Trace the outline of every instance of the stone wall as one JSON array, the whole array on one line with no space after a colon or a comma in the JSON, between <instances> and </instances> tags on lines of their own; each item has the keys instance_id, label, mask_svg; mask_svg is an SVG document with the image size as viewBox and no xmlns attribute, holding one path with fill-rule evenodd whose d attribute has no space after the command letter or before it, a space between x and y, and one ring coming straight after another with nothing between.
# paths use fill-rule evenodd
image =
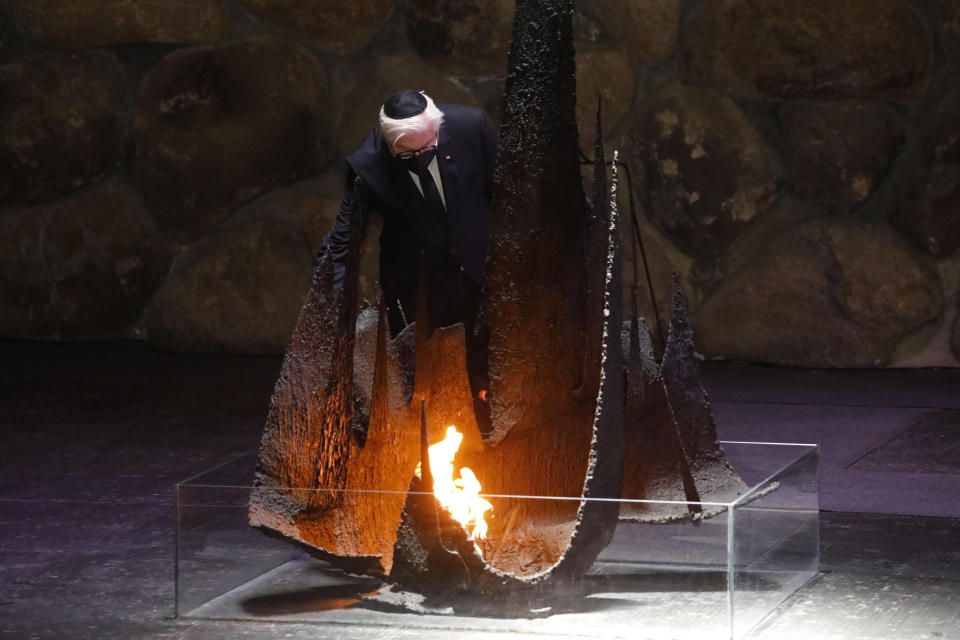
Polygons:
<instances>
[{"instance_id":1,"label":"stone wall","mask_svg":"<svg viewBox=\"0 0 960 640\"><path fill-rule=\"evenodd\" d=\"M141 339L163 348L201 351L282 352L308 286L313 254L335 213L342 184L342 156L372 127L382 98L401 88L423 88L437 99L483 106L496 122L511 26L513 0L181 0L175 3L133 0L0 0L0 337L58 340ZM596 95L603 96L607 155L620 148L636 210L660 309L665 309L669 272L677 269L691 298L699 349L705 356L814 367L960 365L960 0L576 0L578 110L584 150L590 153ZM376 229L364 249L363 295L375 296ZM624 224L626 282L637 272L631 228ZM653 324L653 309L641 274L640 307Z\"/></svg>"}]
</instances>

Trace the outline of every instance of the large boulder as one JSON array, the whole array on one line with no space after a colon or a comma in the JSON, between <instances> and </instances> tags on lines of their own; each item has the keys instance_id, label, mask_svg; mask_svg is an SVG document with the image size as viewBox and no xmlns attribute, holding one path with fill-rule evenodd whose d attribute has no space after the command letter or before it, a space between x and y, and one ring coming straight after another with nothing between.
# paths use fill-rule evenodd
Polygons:
<instances>
[{"instance_id":1,"label":"large boulder","mask_svg":"<svg viewBox=\"0 0 960 640\"><path fill-rule=\"evenodd\" d=\"M330 171L322 176L302 181L288 187L275 189L238 210L225 224L239 224L258 219L269 219L283 222L296 228L306 241L312 254L318 259L323 239L338 213L344 184L342 173ZM379 293L379 238L382 227L382 220L379 215L372 215L361 250L358 286L358 298L375 306Z\"/></svg>"},{"instance_id":2,"label":"large boulder","mask_svg":"<svg viewBox=\"0 0 960 640\"><path fill-rule=\"evenodd\" d=\"M681 51L680 68L684 78L691 83L749 97L781 99L798 99L859 96L910 102L920 101L926 93L932 74L934 55L928 27L916 8L903 0L705 0L692 14Z\"/></svg>"},{"instance_id":3,"label":"large boulder","mask_svg":"<svg viewBox=\"0 0 960 640\"><path fill-rule=\"evenodd\" d=\"M379 111L385 99L400 90L411 89L423 90L438 103L449 102L476 106L477 102L464 86L443 75L416 55L388 53L359 61L352 75L353 82L346 87L340 110L341 154L344 155L354 148L377 124Z\"/></svg>"},{"instance_id":4,"label":"large boulder","mask_svg":"<svg viewBox=\"0 0 960 640\"><path fill-rule=\"evenodd\" d=\"M941 40L946 57L947 65L954 70L960 69L960 0L938 0L939 21Z\"/></svg>"},{"instance_id":5,"label":"large boulder","mask_svg":"<svg viewBox=\"0 0 960 640\"><path fill-rule=\"evenodd\" d=\"M834 210L849 210L866 202L874 192L905 144L905 129L895 109L882 103L858 100L844 100L835 102L790 104L780 111L786 158L792 185L799 195L825 205Z\"/></svg>"},{"instance_id":6,"label":"large boulder","mask_svg":"<svg viewBox=\"0 0 960 640\"><path fill-rule=\"evenodd\" d=\"M51 204L42 205L4 216L0 221L0 322L0 334L6 337L51 339L116 339L133 337L135 324L166 270L169 260L154 222L132 190L108 183Z\"/></svg>"},{"instance_id":7,"label":"large boulder","mask_svg":"<svg viewBox=\"0 0 960 640\"><path fill-rule=\"evenodd\" d=\"M698 305L694 324L699 350L709 356L805 367L873 367L885 364L900 341L941 314L943 299L939 274L929 260L914 254L890 228L851 220L830 218L810 221L782 231L734 270Z\"/></svg>"},{"instance_id":8,"label":"large boulder","mask_svg":"<svg viewBox=\"0 0 960 640\"><path fill-rule=\"evenodd\" d=\"M293 0L239 0L240 4L256 16L268 22L283 31L308 42L326 51L343 52L358 48L367 43L386 21L394 6L394 0L357 0L346 2L342 0L312 0L308 2Z\"/></svg>"},{"instance_id":9,"label":"large boulder","mask_svg":"<svg viewBox=\"0 0 960 640\"><path fill-rule=\"evenodd\" d=\"M618 45L639 61L645 63L657 63L666 61L674 54L677 44L683 0L575 0L575 13L578 37L589 41L602 40Z\"/></svg>"},{"instance_id":10,"label":"large boulder","mask_svg":"<svg viewBox=\"0 0 960 640\"><path fill-rule=\"evenodd\" d=\"M644 102L627 123L627 133L621 145L626 160L643 172L647 184L634 184L634 190L645 204L648 219L684 251L693 256L707 258L723 255L746 226L765 214L776 192L778 177L774 150L765 136L732 100L718 94L672 82L662 88Z\"/></svg>"},{"instance_id":11,"label":"large boulder","mask_svg":"<svg viewBox=\"0 0 960 640\"><path fill-rule=\"evenodd\" d=\"M327 174L323 176L310 178L272 190L238 209L224 225L240 224L259 219L271 219L283 222L295 228L300 232L307 244L314 252L318 250L339 208L343 182L342 173L335 182Z\"/></svg>"},{"instance_id":12,"label":"large boulder","mask_svg":"<svg viewBox=\"0 0 960 640\"><path fill-rule=\"evenodd\" d=\"M445 73L460 76L483 74L505 75L506 71L507 54L511 40L514 0L405 0L405 11L408 39L413 50L431 65Z\"/></svg>"},{"instance_id":13,"label":"large boulder","mask_svg":"<svg viewBox=\"0 0 960 640\"><path fill-rule=\"evenodd\" d=\"M175 262L173 270L152 301L145 314L145 326L151 345L181 351L260 353L282 353L285 349L309 286L313 261L310 251L297 229L278 221L262 219L222 229L186 250Z\"/></svg>"},{"instance_id":14,"label":"large boulder","mask_svg":"<svg viewBox=\"0 0 960 640\"><path fill-rule=\"evenodd\" d=\"M118 59L111 52L96 50L79 50L71 52L56 52L34 55L0 67L0 201L23 197L30 202L45 200L96 181L114 169L124 159L129 139L129 110L126 75Z\"/></svg>"},{"instance_id":15,"label":"large boulder","mask_svg":"<svg viewBox=\"0 0 960 640\"><path fill-rule=\"evenodd\" d=\"M890 217L890 223L919 246L935 256L944 257L954 254L960 246L960 91L955 91L945 99L934 114L917 152L911 159L910 167L903 177L894 209Z\"/></svg>"},{"instance_id":16,"label":"large boulder","mask_svg":"<svg viewBox=\"0 0 960 640\"><path fill-rule=\"evenodd\" d=\"M184 43L217 42L229 32L229 21L220 0L179 0L175 2L136 0L14 0L15 15L23 33L32 39L45 44L60 47L93 46L137 42L161 42Z\"/></svg>"},{"instance_id":17,"label":"large boulder","mask_svg":"<svg viewBox=\"0 0 960 640\"><path fill-rule=\"evenodd\" d=\"M232 213L236 206L277 185L323 169L330 157L326 74L317 60L303 49L267 35L227 44L180 49L162 58L142 82L137 100L136 137L139 153L138 176L147 204L163 229L187 240L197 238Z\"/></svg>"},{"instance_id":18,"label":"large boulder","mask_svg":"<svg viewBox=\"0 0 960 640\"><path fill-rule=\"evenodd\" d=\"M939 257L952 255L960 245L960 164L950 164L932 163L924 173L918 166L912 169L910 178L899 199L898 206L890 218L891 223L918 246Z\"/></svg>"}]
</instances>

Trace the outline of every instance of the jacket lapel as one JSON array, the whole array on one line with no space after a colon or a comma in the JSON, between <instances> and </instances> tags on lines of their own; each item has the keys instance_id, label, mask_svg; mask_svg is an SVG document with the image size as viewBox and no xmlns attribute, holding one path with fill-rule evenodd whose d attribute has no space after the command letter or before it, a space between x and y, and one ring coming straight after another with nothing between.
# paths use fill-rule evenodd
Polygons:
<instances>
[{"instance_id":1,"label":"jacket lapel","mask_svg":"<svg viewBox=\"0 0 960 640\"><path fill-rule=\"evenodd\" d=\"M452 231L457 225L456 215L460 209L457 200L459 195L458 152L455 141L451 138L447 126L441 125L439 136L437 154L438 168L442 183L444 200L446 208L448 228Z\"/></svg>"}]
</instances>

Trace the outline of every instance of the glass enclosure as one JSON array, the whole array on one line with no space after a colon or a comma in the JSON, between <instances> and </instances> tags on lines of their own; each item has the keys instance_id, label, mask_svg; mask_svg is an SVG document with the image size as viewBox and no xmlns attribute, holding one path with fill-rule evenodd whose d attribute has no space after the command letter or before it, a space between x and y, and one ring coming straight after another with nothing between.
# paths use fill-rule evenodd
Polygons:
<instances>
[{"instance_id":1,"label":"glass enclosure","mask_svg":"<svg viewBox=\"0 0 960 640\"><path fill-rule=\"evenodd\" d=\"M374 577L347 573L311 556L289 542L271 537L248 525L248 510L257 453L249 453L176 485L176 612L183 618L283 621L329 624L535 633L586 638L739 638L817 573L819 557L818 516L818 449L816 445L724 442L720 446L750 489L732 503L701 503L702 511L717 514L703 519L654 524L620 520L610 541L581 580L537 592L536 597L448 595L427 597L398 589ZM498 517L508 517L510 505L568 498L488 496ZM371 490L371 499L387 495Z\"/></svg>"}]
</instances>

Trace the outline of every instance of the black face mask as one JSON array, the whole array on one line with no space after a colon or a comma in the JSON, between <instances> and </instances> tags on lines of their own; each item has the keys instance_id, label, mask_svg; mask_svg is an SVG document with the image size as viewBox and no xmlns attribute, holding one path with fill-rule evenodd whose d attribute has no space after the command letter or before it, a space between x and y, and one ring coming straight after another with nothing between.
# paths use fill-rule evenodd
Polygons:
<instances>
[{"instance_id":1,"label":"black face mask","mask_svg":"<svg viewBox=\"0 0 960 640\"><path fill-rule=\"evenodd\" d=\"M397 161L405 168L409 171L416 173L424 171L436 155L436 151L435 149L427 151L411 158L404 159L396 158Z\"/></svg>"}]
</instances>

